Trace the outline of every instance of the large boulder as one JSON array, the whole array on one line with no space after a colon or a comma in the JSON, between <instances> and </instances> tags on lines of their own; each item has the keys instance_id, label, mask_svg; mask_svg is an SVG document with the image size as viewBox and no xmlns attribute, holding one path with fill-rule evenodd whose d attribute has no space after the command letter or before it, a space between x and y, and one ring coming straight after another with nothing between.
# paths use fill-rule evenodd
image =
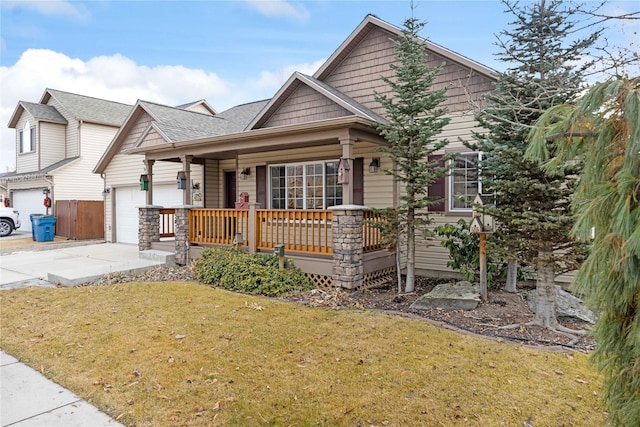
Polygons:
<instances>
[{"instance_id":1,"label":"large boulder","mask_svg":"<svg viewBox=\"0 0 640 427\"><path fill-rule=\"evenodd\" d=\"M596 321L596 315L591 311L585 307L583 301L564 290L560 286L556 285L556 314L561 317L573 317L594 324ZM535 289L531 291L527 292L527 302L531 310L534 312L536 311L536 296Z\"/></svg>"},{"instance_id":2,"label":"large boulder","mask_svg":"<svg viewBox=\"0 0 640 427\"><path fill-rule=\"evenodd\" d=\"M439 308L447 310L472 310L476 308L480 302L480 296L479 287L467 281L437 285L431 292L420 297L411 305L411 309L425 309Z\"/></svg>"}]
</instances>

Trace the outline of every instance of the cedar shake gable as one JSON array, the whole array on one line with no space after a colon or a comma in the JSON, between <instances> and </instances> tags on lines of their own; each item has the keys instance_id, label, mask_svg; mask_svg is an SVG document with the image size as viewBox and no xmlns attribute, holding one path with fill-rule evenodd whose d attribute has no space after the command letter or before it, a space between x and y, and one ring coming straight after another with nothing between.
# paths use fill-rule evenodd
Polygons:
<instances>
[{"instance_id":1,"label":"cedar shake gable","mask_svg":"<svg viewBox=\"0 0 640 427\"><path fill-rule=\"evenodd\" d=\"M268 103L254 121L249 124L247 130L296 124L349 116L356 116L373 121L384 121L383 118L336 89L319 80L301 73L295 72L272 99Z\"/></svg>"},{"instance_id":2,"label":"cedar shake gable","mask_svg":"<svg viewBox=\"0 0 640 427\"><path fill-rule=\"evenodd\" d=\"M383 21L372 15L368 15L356 29L320 68L313 77L336 89L355 101L381 116L385 115L384 109L375 99L375 93L391 95L390 88L381 77L394 79L394 72L389 66L397 62L396 58L397 54L394 42L402 33L401 29ZM443 105L450 112L468 111L471 107L469 101L480 102L483 94L492 90L497 79L496 72L485 66L434 43L424 40L427 50L427 64L433 68L442 67L434 83L434 89L447 88L447 99Z\"/></svg>"}]
</instances>

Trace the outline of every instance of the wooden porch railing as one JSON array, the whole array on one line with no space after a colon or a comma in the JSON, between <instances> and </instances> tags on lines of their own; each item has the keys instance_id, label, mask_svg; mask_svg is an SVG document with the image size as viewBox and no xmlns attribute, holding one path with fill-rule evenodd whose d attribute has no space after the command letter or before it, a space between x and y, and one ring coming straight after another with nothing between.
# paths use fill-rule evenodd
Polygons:
<instances>
[{"instance_id":1,"label":"wooden porch railing","mask_svg":"<svg viewBox=\"0 0 640 427\"><path fill-rule=\"evenodd\" d=\"M199 208L189 210L189 239L190 243L203 244L233 245L237 233L241 233L243 238L242 246L247 246L249 210L221 209L205 209Z\"/></svg>"},{"instance_id":2,"label":"wooden porch railing","mask_svg":"<svg viewBox=\"0 0 640 427\"><path fill-rule=\"evenodd\" d=\"M332 213L328 211L318 210L274 210L258 209L256 213L256 227L257 249L262 250L272 250L277 244L285 244L285 252L301 252L313 254L333 254L331 225Z\"/></svg>"},{"instance_id":3,"label":"wooden porch railing","mask_svg":"<svg viewBox=\"0 0 640 427\"><path fill-rule=\"evenodd\" d=\"M259 209L255 210L255 218L250 218L250 210L196 208L189 211L189 240L191 244L217 245L232 246L237 232L243 236L241 246L249 247L249 239L255 239L255 248L262 251L271 251L279 244L284 244L286 253L302 253L322 255L333 255L332 212L323 210L277 210ZM370 225L367 221L383 221L384 219L370 211L365 211L363 229L363 252L371 252L384 249L380 244L381 232ZM174 209L161 209L160 237L173 237ZM255 234L250 236L250 221L255 221Z\"/></svg>"},{"instance_id":4,"label":"wooden porch railing","mask_svg":"<svg viewBox=\"0 0 640 427\"><path fill-rule=\"evenodd\" d=\"M173 237L175 236L175 209L166 208L162 208L160 211L160 238Z\"/></svg>"},{"instance_id":5,"label":"wooden porch railing","mask_svg":"<svg viewBox=\"0 0 640 427\"><path fill-rule=\"evenodd\" d=\"M384 217L371 211L364 211L363 224L363 249L365 253L384 249L380 243L381 239L381 231L369 224L369 222L385 222Z\"/></svg>"}]
</instances>

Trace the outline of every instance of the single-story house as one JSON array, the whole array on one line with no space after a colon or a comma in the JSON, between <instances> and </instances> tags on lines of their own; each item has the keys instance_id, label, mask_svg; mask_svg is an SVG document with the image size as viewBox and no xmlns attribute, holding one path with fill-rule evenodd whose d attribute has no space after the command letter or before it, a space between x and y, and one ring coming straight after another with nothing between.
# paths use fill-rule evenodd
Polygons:
<instances>
[{"instance_id":1,"label":"single-story house","mask_svg":"<svg viewBox=\"0 0 640 427\"><path fill-rule=\"evenodd\" d=\"M312 77L296 71L272 98L237 106L213 116L209 116L142 101L136 103L93 171L103 177L106 191L106 239L112 242L137 240L141 248L163 247L159 237L176 234L175 249L180 252L184 242L191 248L184 257L195 256L198 248L210 244L239 244L254 251L272 251L281 244L303 270L323 284L336 283L337 272L331 260L336 258L336 215L349 215L363 207L389 207L395 205L403 188L380 169L393 167L375 148L387 143L375 129L376 123L385 121L385 111L374 99L374 93L392 93L381 76L394 77L390 65L396 61L394 42L401 33L401 29L369 14ZM478 177L478 154L465 148L459 139L470 139L472 132L480 130L474 119L471 102L481 103L482 95L493 89L496 77L491 69L434 43L425 41L430 66L443 66L434 87L448 87L446 106L451 121L442 134L452 142L445 150L457 153L453 163L454 174L432 185L429 194L444 197L446 203L432 209L437 223L456 222L459 217L471 217L471 201L481 189ZM357 287L376 277L376 271L393 268L393 257L377 245L366 226L358 225L361 229L363 265L358 275L366 276L346 287ZM446 266L448 254L441 247L423 245L418 246L417 272L439 274L450 272ZM136 229L120 227L132 206L144 205L149 209L141 211ZM182 206L172 206L164 196L171 186L182 195ZM370 215L364 208L358 224ZM466 195L467 202L457 199L456 194ZM149 236L149 222L156 231Z\"/></svg>"}]
</instances>

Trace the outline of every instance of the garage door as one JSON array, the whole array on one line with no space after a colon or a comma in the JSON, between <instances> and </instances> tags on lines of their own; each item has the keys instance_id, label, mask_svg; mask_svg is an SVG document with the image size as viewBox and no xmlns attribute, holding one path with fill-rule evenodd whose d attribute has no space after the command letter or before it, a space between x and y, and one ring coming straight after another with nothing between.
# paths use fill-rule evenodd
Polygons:
<instances>
[{"instance_id":1,"label":"garage door","mask_svg":"<svg viewBox=\"0 0 640 427\"><path fill-rule=\"evenodd\" d=\"M116 215L115 219L116 225L116 241L120 243L127 243L138 244L138 207L145 205L146 199L146 192L140 190L139 187L121 187L115 189L116 199ZM182 204L182 190L177 190L175 185L165 185L163 186L154 186L153 191L154 205L170 207Z\"/></svg>"},{"instance_id":2,"label":"garage door","mask_svg":"<svg viewBox=\"0 0 640 427\"><path fill-rule=\"evenodd\" d=\"M21 223L21 228L18 230L31 232L32 226L31 228L30 214L46 214L46 209L43 204L44 196L42 190L44 189L36 189L34 190L13 190L12 194L13 198L12 206L19 211Z\"/></svg>"}]
</instances>

